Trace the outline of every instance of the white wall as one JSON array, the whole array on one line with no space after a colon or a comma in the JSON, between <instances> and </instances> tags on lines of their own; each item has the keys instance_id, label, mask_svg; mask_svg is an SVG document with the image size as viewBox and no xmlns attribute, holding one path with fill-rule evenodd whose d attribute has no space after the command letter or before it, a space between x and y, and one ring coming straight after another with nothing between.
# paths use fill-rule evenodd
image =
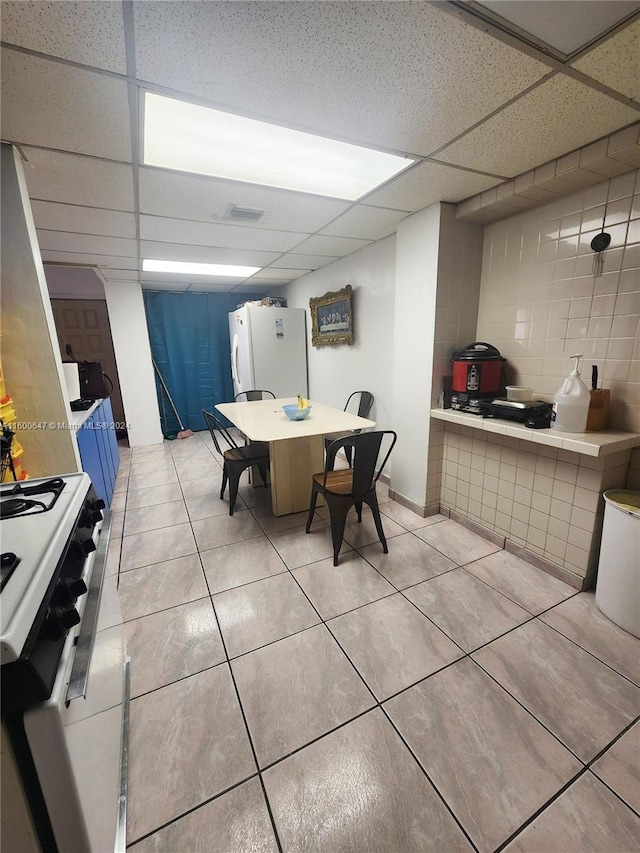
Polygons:
<instances>
[{"instance_id":1,"label":"white wall","mask_svg":"<svg viewBox=\"0 0 640 853\"><path fill-rule=\"evenodd\" d=\"M398 226L397 242L395 309L395 342L393 356L393 419L399 440L393 458L391 487L396 494L420 508L426 503L429 432L434 352L436 303L441 211L441 204L436 204L401 221Z\"/></svg>"},{"instance_id":2,"label":"white wall","mask_svg":"<svg viewBox=\"0 0 640 853\"><path fill-rule=\"evenodd\" d=\"M128 433L129 445L133 447L159 443L163 442L149 339L141 285L137 282L118 281L105 283L105 293Z\"/></svg>"},{"instance_id":3,"label":"white wall","mask_svg":"<svg viewBox=\"0 0 640 853\"><path fill-rule=\"evenodd\" d=\"M395 283L395 236L391 236L293 282L277 291L277 295L286 296L289 307L307 309L307 343L309 374L309 398L342 409L350 393L357 390L369 390L374 396L375 400L371 415L380 429L393 428L392 387ZM311 346L311 319L309 311L309 298L322 296L326 292L339 290L351 283L353 292L354 345Z\"/></svg>"}]
</instances>

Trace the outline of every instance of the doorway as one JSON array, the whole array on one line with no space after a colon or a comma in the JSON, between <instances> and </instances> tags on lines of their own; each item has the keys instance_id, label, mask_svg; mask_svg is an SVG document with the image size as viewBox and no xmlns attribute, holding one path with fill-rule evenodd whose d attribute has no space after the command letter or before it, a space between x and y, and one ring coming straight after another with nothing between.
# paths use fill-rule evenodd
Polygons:
<instances>
[{"instance_id":1,"label":"doorway","mask_svg":"<svg viewBox=\"0 0 640 853\"><path fill-rule=\"evenodd\" d=\"M115 423L125 424L125 418L107 309L106 300L89 300L51 299L51 303L62 360L67 362L66 345L71 344L75 358L79 360L96 361L101 362L103 371L113 383L113 390L111 394L111 402ZM117 438L126 438L126 430L117 430Z\"/></svg>"}]
</instances>

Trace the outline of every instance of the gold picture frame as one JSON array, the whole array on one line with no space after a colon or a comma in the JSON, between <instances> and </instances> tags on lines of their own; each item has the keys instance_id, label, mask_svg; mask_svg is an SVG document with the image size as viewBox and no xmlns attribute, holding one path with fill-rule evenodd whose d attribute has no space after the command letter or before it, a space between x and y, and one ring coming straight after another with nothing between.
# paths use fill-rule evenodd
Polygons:
<instances>
[{"instance_id":1,"label":"gold picture frame","mask_svg":"<svg viewBox=\"0 0 640 853\"><path fill-rule=\"evenodd\" d=\"M312 343L313 347L344 343L350 345L354 343L352 304L352 288L350 284L338 291L325 293L322 297L314 297L309 300L312 322Z\"/></svg>"}]
</instances>

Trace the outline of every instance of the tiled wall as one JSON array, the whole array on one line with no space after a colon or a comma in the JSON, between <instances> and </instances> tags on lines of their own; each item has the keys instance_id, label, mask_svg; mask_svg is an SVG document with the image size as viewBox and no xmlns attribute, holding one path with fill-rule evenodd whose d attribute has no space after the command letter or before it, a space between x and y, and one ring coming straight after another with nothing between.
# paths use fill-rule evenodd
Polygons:
<instances>
[{"instance_id":1,"label":"tiled wall","mask_svg":"<svg viewBox=\"0 0 640 853\"><path fill-rule=\"evenodd\" d=\"M584 353L583 374L589 384L592 363L598 365L603 387L611 389L613 426L640 432L640 173L636 170L561 198L552 203L486 226L476 339L492 342L508 359L510 383L531 386L539 396L551 398L570 370L569 354ZM592 272L594 253L590 247L591 239L603 229L613 237L604 255L604 274L595 279Z\"/></svg>"},{"instance_id":2,"label":"tiled wall","mask_svg":"<svg viewBox=\"0 0 640 853\"><path fill-rule=\"evenodd\" d=\"M610 488L624 487L629 469L631 450L598 458L539 445L532 446L515 439L448 423L440 432L440 455L434 442L434 465L441 455L442 476L441 505L444 510L453 510L569 573L567 578L578 586L591 584L597 564L604 503L601 492Z\"/></svg>"}]
</instances>

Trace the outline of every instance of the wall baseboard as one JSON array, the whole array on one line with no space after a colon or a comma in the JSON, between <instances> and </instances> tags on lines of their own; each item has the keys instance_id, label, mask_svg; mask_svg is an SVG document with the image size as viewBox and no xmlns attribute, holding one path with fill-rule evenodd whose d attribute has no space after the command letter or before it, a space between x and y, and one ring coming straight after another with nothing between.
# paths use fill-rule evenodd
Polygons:
<instances>
[{"instance_id":1,"label":"wall baseboard","mask_svg":"<svg viewBox=\"0 0 640 853\"><path fill-rule=\"evenodd\" d=\"M453 510L441 506L440 511L443 515L448 515L452 519L508 552L514 555L578 590L583 591L592 587L592 581L581 577L558 565L534 553L470 519Z\"/></svg>"},{"instance_id":2,"label":"wall baseboard","mask_svg":"<svg viewBox=\"0 0 640 853\"><path fill-rule=\"evenodd\" d=\"M587 580L571 572L567 569L557 565L536 554L529 551L525 548L507 539L505 545L505 550L573 587L579 591L583 591L590 588L591 584Z\"/></svg>"},{"instance_id":3,"label":"wall baseboard","mask_svg":"<svg viewBox=\"0 0 640 853\"><path fill-rule=\"evenodd\" d=\"M426 507L411 500L391 489L389 489L389 497L396 502L420 516L424 518L437 514L441 511L438 505ZM383 479L381 475L380 479Z\"/></svg>"},{"instance_id":4,"label":"wall baseboard","mask_svg":"<svg viewBox=\"0 0 640 853\"><path fill-rule=\"evenodd\" d=\"M450 510L450 518L471 530L504 550L505 544L505 537L498 534L496 532L486 528L474 521L462 515L454 510Z\"/></svg>"}]
</instances>

